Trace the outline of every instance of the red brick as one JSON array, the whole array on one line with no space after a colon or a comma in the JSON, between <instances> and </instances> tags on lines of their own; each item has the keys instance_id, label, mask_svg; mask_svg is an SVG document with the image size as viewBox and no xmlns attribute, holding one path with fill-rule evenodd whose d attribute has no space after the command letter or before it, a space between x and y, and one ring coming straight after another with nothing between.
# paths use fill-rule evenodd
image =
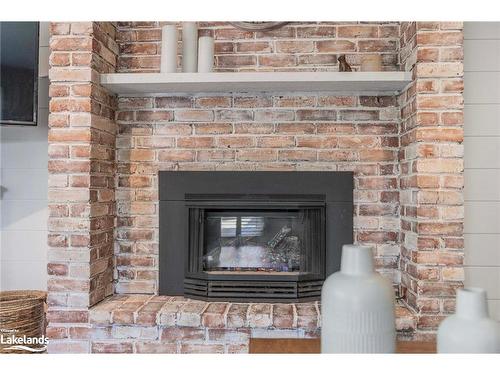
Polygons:
<instances>
[{"instance_id":1,"label":"red brick","mask_svg":"<svg viewBox=\"0 0 500 375\"><path fill-rule=\"evenodd\" d=\"M437 235L458 236L463 236L463 223L418 223L418 232L425 235Z\"/></svg>"},{"instance_id":2,"label":"red brick","mask_svg":"<svg viewBox=\"0 0 500 375\"><path fill-rule=\"evenodd\" d=\"M358 25L354 26L337 26L337 33L338 37L347 38L359 38L357 37L366 38L376 38L378 34L378 26L363 26Z\"/></svg>"},{"instance_id":3,"label":"red brick","mask_svg":"<svg viewBox=\"0 0 500 375\"><path fill-rule=\"evenodd\" d=\"M177 147L184 148L209 148L214 147L215 143L215 138L211 137L195 137L191 136L189 137L179 137L177 140Z\"/></svg>"},{"instance_id":4,"label":"red brick","mask_svg":"<svg viewBox=\"0 0 500 375\"><path fill-rule=\"evenodd\" d=\"M353 42L345 40L329 40L327 41L320 41L316 42L316 45L318 52L334 52L343 53L355 51L356 46Z\"/></svg>"},{"instance_id":5,"label":"red brick","mask_svg":"<svg viewBox=\"0 0 500 375\"><path fill-rule=\"evenodd\" d=\"M176 121L211 121L214 119L214 115L213 111L207 110L184 109L182 110L175 110L174 115Z\"/></svg>"},{"instance_id":6,"label":"red brick","mask_svg":"<svg viewBox=\"0 0 500 375\"><path fill-rule=\"evenodd\" d=\"M136 353L155 354L173 354L177 353L177 343L163 343L156 341L145 342L143 341L139 341L135 343L135 347Z\"/></svg>"},{"instance_id":7,"label":"red brick","mask_svg":"<svg viewBox=\"0 0 500 375\"><path fill-rule=\"evenodd\" d=\"M318 26L313 26L297 27L297 38L334 38L335 36L336 28L332 26L325 26L322 25Z\"/></svg>"},{"instance_id":8,"label":"red brick","mask_svg":"<svg viewBox=\"0 0 500 375\"><path fill-rule=\"evenodd\" d=\"M276 109L270 110L258 110L254 112L254 121L261 122L268 122L289 121L293 121L295 116L293 110L282 110Z\"/></svg>"},{"instance_id":9,"label":"red brick","mask_svg":"<svg viewBox=\"0 0 500 375\"><path fill-rule=\"evenodd\" d=\"M296 120L301 121L327 121L336 120L337 116L337 111L333 110L320 110L304 109L302 110L297 110L296 115Z\"/></svg>"},{"instance_id":10,"label":"red brick","mask_svg":"<svg viewBox=\"0 0 500 375\"><path fill-rule=\"evenodd\" d=\"M271 97L267 96L245 96L247 95L239 96L239 95L233 98L233 104L235 108L249 108L268 107L272 106L273 101Z\"/></svg>"},{"instance_id":11,"label":"red brick","mask_svg":"<svg viewBox=\"0 0 500 375\"><path fill-rule=\"evenodd\" d=\"M169 121L173 119L173 115L172 112L168 111L139 111L137 112L136 113L136 117L137 121Z\"/></svg>"},{"instance_id":12,"label":"red brick","mask_svg":"<svg viewBox=\"0 0 500 375\"><path fill-rule=\"evenodd\" d=\"M392 40L360 40L358 43L358 47L360 52L387 52L396 51L397 47L396 41Z\"/></svg>"},{"instance_id":13,"label":"red brick","mask_svg":"<svg viewBox=\"0 0 500 375\"><path fill-rule=\"evenodd\" d=\"M318 98L318 106L323 107L333 106L334 107L351 107L356 106L357 100L357 98L353 96L322 96Z\"/></svg>"},{"instance_id":14,"label":"red brick","mask_svg":"<svg viewBox=\"0 0 500 375\"><path fill-rule=\"evenodd\" d=\"M419 108L424 109L429 109L446 108L450 109L455 108L461 108L463 105L463 97L458 95L444 96L433 95L426 97L421 97L417 98L417 104Z\"/></svg>"},{"instance_id":15,"label":"red brick","mask_svg":"<svg viewBox=\"0 0 500 375\"><path fill-rule=\"evenodd\" d=\"M77 53L75 52L71 54L71 62L73 66L87 66L91 65L92 61L92 54L88 52L82 53Z\"/></svg>"},{"instance_id":16,"label":"red brick","mask_svg":"<svg viewBox=\"0 0 500 375\"><path fill-rule=\"evenodd\" d=\"M228 134L232 133L233 129L233 128L232 124L228 123L207 123L203 124L196 124L194 125L195 133L200 135L207 134Z\"/></svg>"},{"instance_id":17,"label":"red brick","mask_svg":"<svg viewBox=\"0 0 500 375\"><path fill-rule=\"evenodd\" d=\"M208 108L214 108L229 107L231 106L232 98L229 96L209 96L207 97L199 97L195 99L195 104L197 107Z\"/></svg>"},{"instance_id":18,"label":"red brick","mask_svg":"<svg viewBox=\"0 0 500 375\"><path fill-rule=\"evenodd\" d=\"M258 60L259 66L268 67L290 67L296 65L296 57L293 55L277 54L275 55L258 55Z\"/></svg>"},{"instance_id":19,"label":"red brick","mask_svg":"<svg viewBox=\"0 0 500 375\"><path fill-rule=\"evenodd\" d=\"M295 145L295 141L293 137L289 136L264 136L266 137L261 137L257 138L257 143L258 147L273 148L279 148L292 147Z\"/></svg>"},{"instance_id":20,"label":"red brick","mask_svg":"<svg viewBox=\"0 0 500 375\"><path fill-rule=\"evenodd\" d=\"M49 105L51 112L90 112L91 108L91 102L89 98L84 98L76 99L78 98L70 99L52 98Z\"/></svg>"},{"instance_id":21,"label":"red brick","mask_svg":"<svg viewBox=\"0 0 500 375\"><path fill-rule=\"evenodd\" d=\"M256 56L246 55L221 55L217 57L217 66L224 68L224 67L231 68L241 67L248 66L252 66L256 65L257 60Z\"/></svg>"},{"instance_id":22,"label":"red brick","mask_svg":"<svg viewBox=\"0 0 500 375\"><path fill-rule=\"evenodd\" d=\"M65 85L59 85L51 84L49 88L49 96L52 97L61 97L68 96L69 94L69 86Z\"/></svg>"},{"instance_id":23,"label":"red brick","mask_svg":"<svg viewBox=\"0 0 500 375\"><path fill-rule=\"evenodd\" d=\"M234 150L224 149L220 150L202 150L197 152L196 155L197 161L230 161L234 160L235 156L235 152Z\"/></svg>"},{"instance_id":24,"label":"red brick","mask_svg":"<svg viewBox=\"0 0 500 375\"><path fill-rule=\"evenodd\" d=\"M181 353L195 353L199 354L204 353L212 353L210 354L219 353L224 353L224 345L214 344L182 344L181 347Z\"/></svg>"},{"instance_id":25,"label":"red brick","mask_svg":"<svg viewBox=\"0 0 500 375\"><path fill-rule=\"evenodd\" d=\"M49 310L47 313L47 319L52 323L86 323L88 320L88 311L70 311L66 310L54 311ZM49 288L49 291L54 291L54 290ZM53 280L49 280L50 283Z\"/></svg>"},{"instance_id":26,"label":"red brick","mask_svg":"<svg viewBox=\"0 0 500 375\"><path fill-rule=\"evenodd\" d=\"M276 41L276 52L281 53L308 53L313 52L314 48L314 41Z\"/></svg>"},{"instance_id":27,"label":"red brick","mask_svg":"<svg viewBox=\"0 0 500 375\"><path fill-rule=\"evenodd\" d=\"M254 138L252 137L238 136L227 136L225 137L219 137L217 140L217 144L219 147L236 148L243 148L252 147L256 144L254 144Z\"/></svg>"},{"instance_id":28,"label":"red brick","mask_svg":"<svg viewBox=\"0 0 500 375\"><path fill-rule=\"evenodd\" d=\"M417 43L420 45L436 45L440 46L447 45L458 45L462 43L463 39L463 33L459 31L451 31L447 32L442 31L438 32L433 32L417 33Z\"/></svg>"},{"instance_id":29,"label":"red brick","mask_svg":"<svg viewBox=\"0 0 500 375\"><path fill-rule=\"evenodd\" d=\"M53 35L65 35L69 34L70 30L70 23L64 22L51 22L50 25L50 34Z\"/></svg>"},{"instance_id":30,"label":"red brick","mask_svg":"<svg viewBox=\"0 0 500 375\"><path fill-rule=\"evenodd\" d=\"M46 336L51 340L55 340L68 338L68 331L67 327L54 327L50 326L46 328Z\"/></svg>"},{"instance_id":31,"label":"red brick","mask_svg":"<svg viewBox=\"0 0 500 375\"><path fill-rule=\"evenodd\" d=\"M66 264L48 263L47 266L47 271L48 275L65 276L68 274L68 268Z\"/></svg>"},{"instance_id":32,"label":"red brick","mask_svg":"<svg viewBox=\"0 0 500 375\"><path fill-rule=\"evenodd\" d=\"M161 161L170 161L174 162L187 161L193 161L195 157L195 152L191 150L160 150L158 153L158 160Z\"/></svg>"},{"instance_id":33,"label":"red brick","mask_svg":"<svg viewBox=\"0 0 500 375\"><path fill-rule=\"evenodd\" d=\"M294 305L277 304L273 306L273 326L279 329L288 329L293 328L295 324L294 313Z\"/></svg>"},{"instance_id":34,"label":"red brick","mask_svg":"<svg viewBox=\"0 0 500 375\"><path fill-rule=\"evenodd\" d=\"M128 342L108 342L102 341L104 342L92 342L91 347L91 352L94 353L133 353L133 347L132 343Z\"/></svg>"},{"instance_id":35,"label":"red brick","mask_svg":"<svg viewBox=\"0 0 500 375\"><path fill-rule=\"evenodd\" d=\"M123 54L138 54L153 55L157 54L157 44L155 43L146 43L141 43L120 44L120 53Z\"/></svg>"},{"instance_id":36,"label":"red brick","mask_svg":"<svg viewBox=\"0 0 500 375\"><path fill-rule=\"evenodd\" d=\"M260 123L236 123L238 124L234 124L234 130L236 134L268 134L272 133L274 129L274 125L272 124Z\"/></svg>"},{"instance_id":37,"label":"red brick","mask_svg":"<svg viewBox=\"0 0 500 375\"><path fill-rule=\"evenodd\" d=\"M338 137L332 136L303 136L301 137L297 137L297 147L320 148L332 148L337 147L338 143Z\"/></svg>"},{"instance_id":38,"label":"red brick","mask_svg":"<svg viewBox=\"0 0 500 375\"><path fill-rule=\"evenodd\" d=\"M425 63L417 64L417 77L459 77L463 75L463 63L459 62L455 62L445 63L442 62L438 63Z\"/></svg>"},{"instance_id":39,"label":"red brick","mask_svg":"<svg viewBox=\"0 0 500 375\"><path fill-rule=\"evenodd\" d=\"M307 96L279 96L274 98L274 106L277 107L312 107L315 105L316 99L315 97Z\"/></svg>"},{"instance_id":40,"label":"red brick","mask_svg":"<svg viewBox=\"0 0 500 375\"><path fill-rule=\"evenodd\" d=\"M269 42L263 41L255 42L257 41L254 41L250 42L239 42L235 43L236 51L239 53L265 53L272 52L272 46Z\"/></svg>"},{"instance_id":41,"label":"red brick","mask_svg":"<svg viewBox=\"0 0 500 375\"><path fill-rule=\"evenodd\" d=\"M218 120L227 121L251 121L253 118L253 114L251 111L245 110L216 110L216 117Z\"/></svg>"},{"instance_id":42,"label":"red brick","mask_svg":"<svg viewBox=\"0 0 500 375\"><path fill-rule=\"evenodd\" d=\"M242 149L237 151L236 158L237 156L237 160L244 161L277 161L277 151L269 149L270 150L262 149Z\"/></svg>"},{"instance_id":43,"label":"red brick","mask_svg":"<svg viewBox=\"0 0 500 375\"><path fill-rule=\"evenodd\" d=\"M68 158L69 156L69 147L66 145L54 144L50 144L48 150L48 154L50 158Z\"/></svg>"},{"instance_id":44,"label":"red brick","mask_svg":"<svg viewBox=\"0 0 500 375\"><path fill-rule=\"evenodd\" d=\"M89 37L62 37L60 38L52 38L50 42L50 49L53 51L91 51L92 47L92 39Z\"/></svg>"},{"instance_id":45,"label":"red brick","mask_svg":"<svg viewBox=\"0 0 500 375\"><path fill-rule=\"evenodd\" d=\"M314 150L280 150L278 155L278 159L284 161L313 161L317 160L317 152Z\"/></svg>"}]
</instances>

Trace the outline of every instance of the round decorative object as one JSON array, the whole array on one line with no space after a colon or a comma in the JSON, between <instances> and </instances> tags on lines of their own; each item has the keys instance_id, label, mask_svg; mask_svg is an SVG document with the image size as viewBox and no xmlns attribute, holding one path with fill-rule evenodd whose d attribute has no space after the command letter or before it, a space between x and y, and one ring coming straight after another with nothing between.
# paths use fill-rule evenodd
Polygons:
<instances>
[{"instance_id":1,"label":"round decorative object","mask_svg":"<svg viewBox=\"0 0 500 375\"><path fill-rule=\"evenodd\" d=\"M261 31L268 31L276 29L281 27L289 23L290 22L230 22L231 25L240 29L247 31L254 31L252 32Z\"/></svg>"},{"instance_id":2,"label":"round decorative object","mask_svg":"<svg viewBox=\"0 0 500 375\"><path fill-rule=\"evenodd\" d=\"M480 288L467 288L457 290L456 303L456 310L455 314L445 319L439 326L437 337L437 349L438 353L500 353L500 324L489 317L487 304L486 291Z\"/></svg>"},{"instance_id":3,"label":"round decorative object","mask_svg":"<svg viewBox=\"0 0 500 375\"><path fill-rule=\"evenodd\" d=\"M321 353L394 353L396 340L395 321L394 291L389 281L374 270L372 248L368 246L344 245L342 250L341 269L327 278L322 288L321 305L321 317L322 321L321 334Z\"/></svg>"}]
</instances>

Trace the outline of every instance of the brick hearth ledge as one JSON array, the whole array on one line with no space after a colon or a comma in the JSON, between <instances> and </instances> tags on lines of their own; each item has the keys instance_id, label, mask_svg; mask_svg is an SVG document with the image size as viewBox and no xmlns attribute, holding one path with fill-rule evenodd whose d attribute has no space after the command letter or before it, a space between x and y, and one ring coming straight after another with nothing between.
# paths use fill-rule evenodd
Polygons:
<instances>
[{"instance_id":1,"label":"brick hearth ledge","mask_svg":"<svg viewBox=\"0 0 500 375\"><path fill-rule=\"evenodd\" d=\"M296 338L305 337L319 337L321 323L319 302L287 304L207 302L193 300L182 297L155 296L140 294L116 295L108 298L90 309L90 326L72 328L71 339L82 340L79 344L88 345L91 352L98 353L123 352L130 353L189 353L193 352L224 353L247 353L250 337ZM406 307L398 303L396 307L396 325L399 339L411 337L416 327L416 318Z\"/></svg>"}]
</instances>

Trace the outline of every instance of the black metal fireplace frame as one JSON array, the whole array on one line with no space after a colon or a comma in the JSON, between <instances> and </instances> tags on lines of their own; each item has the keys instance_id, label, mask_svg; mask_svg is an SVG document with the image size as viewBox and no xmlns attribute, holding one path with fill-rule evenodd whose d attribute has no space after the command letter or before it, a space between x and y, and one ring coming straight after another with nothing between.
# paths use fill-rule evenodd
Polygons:
<instances>
[{"instance_id":1,"label":"black metal fireplace frame","mask_svg":"<svg viewBox=\"0 0 500 375\"><path fill-rule=\"evenodd\" d=\"M329 275L339 269L342 244L353 243L353 172L194 172L160 171L159 177L160 217L159 246L159 293L163 295L181 295L202 300L227 301L263 301L286 302L312 300L319 298L323 281ZM244 274L232 275L215 275L204 272L193 261L192 251L197 251L193 245L197 240L198 228L190 224L194 210L225 207L248 209L318 208L322 213L319 262L323 265L314 273L291 275Z\"/></svg>"}]
</instances>

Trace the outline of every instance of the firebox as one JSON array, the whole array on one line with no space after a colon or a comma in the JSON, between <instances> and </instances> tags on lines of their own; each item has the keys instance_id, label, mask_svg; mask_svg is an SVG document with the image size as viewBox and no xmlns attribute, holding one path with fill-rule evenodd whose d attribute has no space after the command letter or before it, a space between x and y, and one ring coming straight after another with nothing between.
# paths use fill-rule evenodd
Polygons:
<instances>
[{"instance_id":1,"label":"firebox","mask_svg":"<svg viewBox=\"0 0 500 375\"><path fill-rule=\"evenodd\" d=\"M165 295L184 295L191 298L206 300L237 301L299 301L318 299L324 278L339 269L341 245L352 242L353 192L353 176L350 172L181 172L161 171L159 175L160 213L159 293Z\"/></svg>"}]
</instances>

